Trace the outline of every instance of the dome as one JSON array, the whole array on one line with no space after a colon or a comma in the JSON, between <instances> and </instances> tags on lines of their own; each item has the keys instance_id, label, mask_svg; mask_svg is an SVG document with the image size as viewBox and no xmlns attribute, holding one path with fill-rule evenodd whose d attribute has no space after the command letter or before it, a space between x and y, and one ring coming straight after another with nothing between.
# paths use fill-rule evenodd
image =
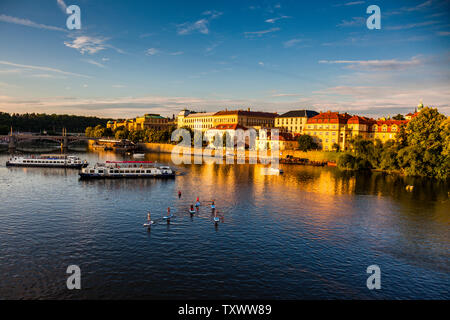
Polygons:
<instances>
[{"instance_id":1,"label":"dome","mask_svg":"<svg viewBox=\"0 0 450 320\"><path fill-rule=\"evenodd\" d=\"M178 115L179 116L183 116L185 117L190 114L190 111L185 109L181 111Z\"/></svg>"}]
</instances>

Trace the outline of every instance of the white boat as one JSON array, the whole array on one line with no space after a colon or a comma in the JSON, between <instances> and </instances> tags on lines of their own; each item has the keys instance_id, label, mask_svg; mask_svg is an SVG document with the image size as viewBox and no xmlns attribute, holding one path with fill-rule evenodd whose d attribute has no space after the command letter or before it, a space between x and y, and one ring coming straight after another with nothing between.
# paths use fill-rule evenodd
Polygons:
<instances>
[{"instance_id":1,"label":"white boat","mask_svg":"<svg viewBox=\"0 0 450 320\"><path fill-rule=\"evenodd\" d=\"M82 179L99 179L122 178L171 178L175 177L175 172L168 166L157 166L149 161L108 161L105 163L98 163L94 165L83 168L79 174Z\"/></svg>"},{"instance_id":2,"label":"white boat","mask_svg":"<svg viewBox=\"0 0 450 320\"><path fill-rule=\"evenodd\" d=\"M133 153L133 158L138 159L140 159L145 158L145 154L143 153L135 153L134 155Z\"/></svg>"},{"instance_id":3,"label":"white boat","mask_svg":"<svg viewBox=\"0 0 450 320\"><path fill-rule=\"evenodd\" d=\"M69 168L76 168L78 169L87 166L88 164L86 160L82 161L79 157L73 156L64 155L58 154L60 155L51 155L29 156L13 156L6 162L6 166L30 167Z\"/></svg>"}]
</instances>

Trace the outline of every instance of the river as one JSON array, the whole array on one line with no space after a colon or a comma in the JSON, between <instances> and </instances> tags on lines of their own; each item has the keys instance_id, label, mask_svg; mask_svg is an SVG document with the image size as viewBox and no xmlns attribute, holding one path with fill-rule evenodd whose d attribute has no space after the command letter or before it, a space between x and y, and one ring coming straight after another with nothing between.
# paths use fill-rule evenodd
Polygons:
<instances>
[{"instance_id":1,"label":"river","mask_svg":"<svg viewBox=\"0 0 450 320\"><path fill-rule=\"evenodd\" d=\"M261 175L261 165L222 165L214 164L174 166L181 174L172 180L114 180L80 181L76 170L33 168L6 168L7 153L2 153L0 160L0 299L236 299L450 299L450 215L449 184L427 179L408 178L380 173L347 173L337 169L290 165L280 165L286 173L278 176ZM216 228L212 220L210 207L203 205L199 214L192 217L188 214L188 208L198 196L204 204L213 199L223 220ZM74 264L81 268L81 290L68 290L66 286L66 267ZM377 264L381 270L381 290L368 290L366 268ZM123 159L121 155L106 152L77 154L90 162ZM168 154L147 154L145 159L173 165ZM169 226L160 220L169 205L175 216ZM149 209L157 223L149 230L143 227ZM405 190L407 183L415 186L412 193Z\"/></svg>"}]
</instances>

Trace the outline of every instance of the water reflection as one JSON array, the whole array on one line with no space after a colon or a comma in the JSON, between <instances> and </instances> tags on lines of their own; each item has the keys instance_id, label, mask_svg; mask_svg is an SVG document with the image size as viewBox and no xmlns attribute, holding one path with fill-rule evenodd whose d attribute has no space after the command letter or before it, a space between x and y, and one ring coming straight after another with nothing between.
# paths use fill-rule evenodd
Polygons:
<instances>
[{"instance_id":1,"label":"water reflection","mask_svg":"<svg viewBox=\"0 0 450 320\"><path fill-rule=\"evenodd\" d=\"M447 298L450 281L449 256L449 214L448 183L384 174L343 172L333 168L282 165L285 174L277 176L261 175L261 165L196 164L173 166L170 154L147 154L144 160L170 164L183 174L171 180L149 179L79 181L77 170L38 168L4 168L7 155L0 155L0 220L0 257L0 297L100 298L104 297L127 298L349 298ZM58 282L65 283L60 268L75 261L89 270L85 280L87 290L73 294L60 289ZM381 264L386 287L379 293L367 293L365 267L375 263ZM108 160L132 160L131 156L102 151L78 155L92 163ZM212 211L208 202L213 200L222 219L219 225L214 224ZM191 215L188 210L198 196L203 205L197 214ZM149 229L143 227L148 210L158 223ZM174 216L169 225L161 221L169 205ZM407 183L415 186L412 193L405 190Z\"/></svg>"}]
</instances>

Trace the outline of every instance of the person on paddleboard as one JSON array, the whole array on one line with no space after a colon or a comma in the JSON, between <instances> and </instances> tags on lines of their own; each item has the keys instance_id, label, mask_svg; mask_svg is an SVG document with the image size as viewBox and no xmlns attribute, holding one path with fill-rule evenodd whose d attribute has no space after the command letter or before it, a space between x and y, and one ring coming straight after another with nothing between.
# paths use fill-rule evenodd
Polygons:
<instances>
[{"instance_id":1,"label":"person on paddleboard","mask_svg":"<svg viewBox=\"0 0 450 320\"><path fill-rule=\"evenodd\" d=\"M168 207L167 210L167 215L170 219L170 207Z\"/></svg>"},{"instance_id":2,"label":"person on paddleboard","mask_svg":"<svg viewBox=\"0 0 450 320\"><path fill-rule=\"evenodd\" d=\"M190 209L191 212L194 211L194 205L191 204Z\"/></svg>"},{"instance_id":3,"label":"person on paddleboard","mask_svg":"<svg viewBox=\"0 0 450 320\"><path fill-rule=\"evenodd\" d=\"M151 214L149 210L148 214L148 218L147 216L148 220L149 225L151 222Z\"/></svg>"},{"instance_id":4,"label":"person on paddleboard","mask_svg":"<svg viewBox=\"0 0 450 320\"><path fill-rule=\"evenodd\" d=\"M178 191L178 197L181 198L181 191Z\"/></svg>"}]
</instances>

